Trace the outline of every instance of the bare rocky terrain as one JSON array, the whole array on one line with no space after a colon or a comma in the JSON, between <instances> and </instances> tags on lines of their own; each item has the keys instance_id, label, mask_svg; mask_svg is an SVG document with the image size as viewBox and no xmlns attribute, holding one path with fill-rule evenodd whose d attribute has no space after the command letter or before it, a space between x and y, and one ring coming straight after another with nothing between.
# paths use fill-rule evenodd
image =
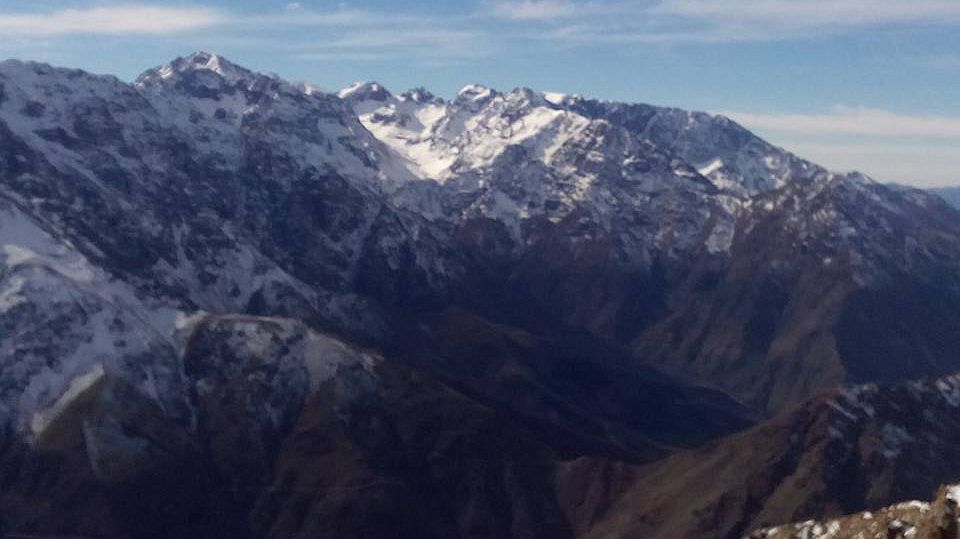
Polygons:
<instances>
[{"instance_id":1,"label":"bare rocky terrain","mask_svg":"<svg viewBox=\"0 0 960 539\"><path fill-rule=\"evenodd\" d=\"M377 83L359 83L334 94L248 70L212 53L197 53L147 71L134 82L18 60L0 63L0 530L15 536L151 537L521 538L552 537L734 538L780 523L835 517L931 494L939 485L960 480L956 454L960 328L960 212L925 191L887 187L857 173L837 174L773 146L725 117L648 105L603 102L575 96L469 86L449 101L420 88L395 96Z\"/></svg>"}]
</instances>

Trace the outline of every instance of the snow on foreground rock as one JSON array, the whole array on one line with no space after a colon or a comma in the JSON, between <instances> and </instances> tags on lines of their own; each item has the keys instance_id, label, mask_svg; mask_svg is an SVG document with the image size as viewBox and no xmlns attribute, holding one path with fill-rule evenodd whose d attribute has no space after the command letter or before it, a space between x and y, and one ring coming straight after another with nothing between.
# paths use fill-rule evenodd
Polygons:
<instances>
[{"instance_id":1,"label":"snow on foreground rock","mask_svg":"<svg viewBox=\"0 0 960 539\"><path fill-rule=\"evenodd\" d=\"M811 521L768 528L751 533L744 539L954 539L960 536L960 485L943 486L932 503L917 501L905 502L874 511L869 511L823 522Z\"/></svg>"}]
</instances>

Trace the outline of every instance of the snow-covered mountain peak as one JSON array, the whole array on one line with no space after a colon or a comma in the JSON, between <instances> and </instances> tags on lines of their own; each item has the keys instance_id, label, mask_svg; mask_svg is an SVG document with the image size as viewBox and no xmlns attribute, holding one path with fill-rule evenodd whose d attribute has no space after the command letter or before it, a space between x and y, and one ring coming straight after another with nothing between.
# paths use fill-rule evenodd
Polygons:
<instances>
[{"instance_id":1,"label":"snow-covered mountain peak","mask_svg":"<svg viewBox=\"0 0 960 539\"><path fill-rule=\"evenodd\" d=\"M226 78L240 74L249 75L250 71L230 62L221 56L213 53L200 51L191 54L184 58L185 63L191 66L195 69L204 69L212 71Z\"/></svg>"},{"instance_id":2,"label":"snow-covered mountain peak","mask_svg":"<svg viewBox=\"0 0 960 539\"><path fill-rule=\"evenodd\" d=\"M271 74L257 73L238 66L216 54L200 52L176 60L165 66L149 70L136 81L135 88L169 121L196 141L218 161L228 168L238 164L248 138L286 142L271 147L282 148L285 157L318 170L333 171L365 183L374 190L415 179L403 163L361 126L353 106L367 102L379 105L388 100L396 100L378 83L357 83L338 95L325 92L312 85L289 82Z\"/></svg>"},{"instance_id":3,"label":"snow-covered mountain peak","mask_svg":"<svg viewBox=\"0 0 960 539\"><path fill-rule=\"evenodd\" d=\"M357 82L334 95L249 71L216 54L197 52L145 73L134 86L94 79L84 85L96 90L96 98L115 103L122 96L131 103L123 110L152 109L158 112L124 116L123 124L152 123L176 129L221 170L233 170L250 141L273 146L290 162L343 175L374 191L393 193L415 180L429 180L434 186L402 193L403 205L417 210L429 206L429 218L459 219L479 215L501 221L516 233L524 221L541 217L556 221L579 209L603 223L626 217L619 213L650 212L652 203L666 204L665 193L695 201L697 218L683 224L692 227L681 242L704 243L712 253L726 252L733 241L733 218L751 197L777 190L798 178L805 184L825 174L824 170L765 142L725 117L647 105L606 102L521 88L502 93L482 85L468 85L447 103L421 87L396 96L377 82ZM0 115L16 115L13 125L26 124L18 111L31 109L27 97L36 90L12 85L8 93L24 103L0 109ZM713 229L701 239L694 237L712 214ZM51 127L59 123L59 113L46 112ZM441 196L432 190L437 183L451 186ZM654 237L667 238L677 231L651 231ZM811 195L811 189L800 188L797 196ZM64 96L64 102L74 103L76 97ZM46 80L44 87L63 87ZM60 144L43 139L37 144Z\"/></svg>"},{"instance_id":4,"label":"snow-covered mountain peak","mask_svg":"<svg viewBox=\"0 0 960 539\"><path fill-rule=\"evenodd\" d=\"M589 123L577 113L559 110L533 90L521 88L506 94L478 85L471 85L462 90L453 101L446 103L420 88L396 98L377 99L376 95L357 90L342 93L368 129L407 160L416 174L422 177L440 181L489 166L509 147L527 145L534 157L547 158L566 141L566 137Z\"/></svg>"},{"instance_id":5,"label":"snow-covered mountain peak","mask_svg":"<svg viewBox=\"0 0 960 539\"><path fill-rule=\"evenodd\" d=\"M380 83L369 81L357 82L337 92L337 96L353 109L357 116L363 116L381 108L389 106L396 103L401 100L396 97Z\"/></svg>"},{"instance_id":6,"label":"snow-covered mountain peak","mask_svg":"<svg viewBox=\"0 0 960 539\"><path fill-rule=\"evenodd\" d=\"M232 87L240 83L248 83L260 77L275 79L275 76L256 73L238 65L217 54L201 51L183 57L179 57L167 64L146 71L136 79L135 86L144 87L166 83L175 85L190 77L204 77L199 80L212 88L221 83Z\"/></svg>"},{"instance_id":7,"label":"snow-covered mountain peak","mask_svg":"<svg viewBox=\"0 0 960 539\"><path fill-rule=\"evenodd\" d=\"M342 99L355 102L369 101L386 102L394 96L383 86L377 82L369 81L359 81L339 91L337 95Z\"/></svg>"},{"instance_id":8,"label":"snow-covered mountain peak","mask_svg":"<svg viewBox=\"0 0 960 539\"><path fill-rule=\"evenodd\" d=\"M543 93L524 87L517 87L505 96L507 101L517 105L531 107L545 107L554 108L555 104L546 99Z\"/></svg>"},{"instance_id":9,"label":"snow-covered mountain peak","mask_svg":"<svg viewBox=\"0 0 960 539\"><path fill-rule=\"evenodd\" d=\"M3 529L32 532L9 526L7 507L24 507L26 518L45 527L46 515L32 512L65 484L71 492L105 492L104 485L127 485L99 472L127 448L156 447L158 471L182 459L162 443L182 429L184 441L176 443L197 455L186 479L162 483L196 483L193 472L224 463L208 477L225 480L202 499L236 491L237 507L266 507L300 484L287 484L307 460L335 465L359 450L423 463L451 436L471 441L477 432L462 427L509 424L500 439L547 437L542 448L516 450L524 462L546 471L534 489L565 476L577 483L545 491L551 508L556 492L584 491L581 472L599 464L659 499L680 500L693 525L741 530L765 507L728 492L797 493L795 478L812 478L799 504L837 490L838 483L791 462L792 455L831 465L813 471L895 472L930 460L945 466L959 463L960 378L939 378L886 391L867 386L803 407L800 427L792 420L695 456L710 473L678 490L647 489L657 478L607 466L616 455L659 456L675 444L699 443L745 424L738 405L722 391L754 406L758 413L783 409L835 385L940 375L960 368L960 225L957 214L932 197L831 173L771 145L726 118L641 104L619 104L519 88L503 93L471 86L449 103L420 88L395 96L377 83L362 83L337 94L259 74L203 52L147 72L136 84L42 65L7 61L0 66L0 468L28 463L25 479L1 482ZM43 450L65 447L77 453L54 467L75 476L49 476L39 460L25 461L14 435ZM618 515L680 514L643 505L626 482L617 486L625 500L599 500ZM381 362L317 332L332 331L397 354ZM342 482L326 468L316 469L324 488L366 483L366 463ZM633 412L668 403L670 421L652 425ZM600 450L597 458L530 462L529 456ZM442 469L452 493L472 470ZM322 510L289 500L301 523ZM468 391L432 387L432 370ZM488 462L502 444L454 462ZM322 531L274 529L272 537L324 535ZM515 483L470 483L479 491L511 490ZM526 517L561 522L561 507ZM448 430L436 430L436 410L454 419ZM477 394L477 421L459 412ZM420 444L422 425L439 434L436 443ZM644 365L661 366L684 384L669 381ZM682 536L623 529L633 537ZM447 524L429 530L443 536L457 535ZM757 438L771 451L746 452ZM85 535L116 536L114 525ZM752 467L776 461L776 475ZM313 477L304 477L308 496L317 491ZM419 482L396 496L421 494ZM109 514L103 505L76 514ZM200 514L178 506L164 514ZM156 475L128 467L152 484ZM668 465L661 477L685 476ZM685 383L717 388L703 393Z\"/></svg>"},{"instance_id":10,"label":"snow-covered mountain peak","mask_svg":"<svg viewBox=\"0 0 960 539\"><path fill-rule=\"evenodd\" d=\"M581 99L580 95L572 94L568 94L556 92L543 92L542 94L544 99L550 103L557 106L569 105Z\"/></svg>"},{"instance_id":11,"label":"snow-covered mountain peak","mask_svg":"<svg viewBox=\"0 0 960 539\"><path fill-rule=\"evenodd\" d=\"M500 95L497 91L483 85L475 84L470 84L461 89L457 94L455 101L459 104L465 104L470 103L481 106L488 102L491 99Z\"/></svg>"},{"instance_id":12,"label":"snow-covered mountain peak","mask_svg":"<svg viewBox=\"0 0 960 539\"><path fill-rule=\"evenodd\" d=\"M443 99L434 95L432 92L423 87L417 87L403 93L400 97L400 101L407 101L423 105L424 104L443 104Z\"/></svg>"}]
</instances>

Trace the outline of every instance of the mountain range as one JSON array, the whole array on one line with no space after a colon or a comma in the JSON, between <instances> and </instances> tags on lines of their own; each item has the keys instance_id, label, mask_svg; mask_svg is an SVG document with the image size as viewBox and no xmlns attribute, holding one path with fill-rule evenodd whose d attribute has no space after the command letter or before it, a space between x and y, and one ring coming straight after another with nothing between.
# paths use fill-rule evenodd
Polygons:
<instances>
[{"instance_id":1,"label":"mountain range","mask_svg":"<svg viewBox=\"0 0 960 539\"><path fill-rule=\"evenodd\" d=\"M765 142L725 116L518 89L506 93L471 84L448 102L420 87L396 96L377 83L359 83L334 93L247 69L202 51L145 72L134 82L19 60L0 63L0 527L20 535L103 537L464 537L739 537L783 522L836 516L931 494L940 484L960 480L956 451L960 356L960 212L930 192L882 185L859 173L837 174Z\"/></svg>"},{"instance_id":2,"label":"mountain range","mask_svg":"<svg viewBox=\"0 0 960 539\"><path fill-rule=\"evenodd\" d=\"M960 187L944 187L942 188L936 188L930 189L930 191L940 196L949 203L955 207L960 207Z\"/></svg>"}]
</instances>

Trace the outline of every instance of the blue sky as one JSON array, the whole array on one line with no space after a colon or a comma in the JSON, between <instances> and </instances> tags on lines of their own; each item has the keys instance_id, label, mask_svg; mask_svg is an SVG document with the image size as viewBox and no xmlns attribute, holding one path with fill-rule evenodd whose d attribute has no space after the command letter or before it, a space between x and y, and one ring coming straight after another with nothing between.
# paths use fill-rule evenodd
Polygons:
<instances>
[{"instance_id":1,"label":"blue sky","mask_svg":"<svg viewBox=\"0 0 960 539\"><path fill-rule=\"evenodd\" d=\"M454 2L434 0L274 1L187 0L183 2L140 2L37 0L29 2L0 0L0 56L40 60L133 79L142 70L199 49L221 53L238 64L335 89L358 80L377 80L396 92L422 85L445 97L471 82L508 90L517 86L617 100L646 102L726 114L783 147L837 170L859 169L880 180L925 185L960 185L960 0L481 0Z\"/></svg>"}]
</instances>

